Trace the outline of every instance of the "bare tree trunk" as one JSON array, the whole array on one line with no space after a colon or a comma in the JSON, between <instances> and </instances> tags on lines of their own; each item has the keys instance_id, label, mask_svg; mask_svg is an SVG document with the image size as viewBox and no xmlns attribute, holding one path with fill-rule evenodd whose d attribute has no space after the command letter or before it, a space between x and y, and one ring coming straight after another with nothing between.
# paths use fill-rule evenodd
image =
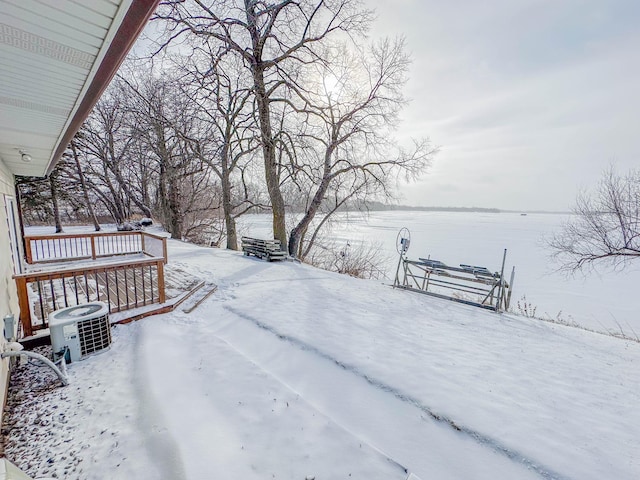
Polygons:
<instances>
[{"instance_id":1,"label":"bare tree trunk","mask_svg":"<svg viewBox=\"0 0 640 480\"><path fill-rule=\"evenodd\" d=\"M280 187L280 181L278 173L275 144L272 137L271 132L268 101L263 98L258 104L265 169L265 178L273 212L273 232L274 238L280 241L283 251L287 243L285 212L285 206ZM264 84L262 88L264 92Z\"/></svg>"},{"instance_id":2,"label":"bare tree trunk","mask_svg":"<svg viewBox=\"0 0 640 480\"><path fill-rule=\"evenodd\" d=\"M110 178L108 173L110 169L104 160L102 164L103 174L103 179L109 195L105 195L104 198L106 200L105 204L109 209L112 216L117 224L122 224L126 220L127 212L121 197Z\"/></svg>"},{"instance_id":3,"label":"bare tree trunk","mask_svg":"<svg viewBox=\"0 0 640 480\"><path fill-rule=\"evenodd\" d=\"M233 215L233 209L231 191L232 186L231 184L228 166L228 159L225 158L222 162L221 168L222 202L225 223L226 235L227 239L226 244L226 249L236 250L238 249L237 242L237 235L235 219Z\"/></svg>"},{"instance_id":4,"label":"bare tree trunk","mask_svg":"<svg viewBox=\"0 0 640 480\"><path fill-rule=\"evenodd\" d=\"M130 186L130 182L124 178L120 169L121 166L115 148L114 132L112 131L108 133L107 146L111 162L109 162L109 166L119 186L128 198L128 202L133 202L142 212L146 217L151 217L151 212L149 207L141 202L133 192ZM129 212L132 209L128 208Z\"/></svg>"},{"instance_id":5,"label":"bare tree trunk","mask_svg":"<svg viewBox=\"0 0 640 480\"><path fill-rule=\"evenodd\" d=\"M301 238L308 228L314 218L326 195L331 179L331 160L334 150L335 138L329 148L325 151L324 156L323 175L322 180L315 193L314 196L303 217L290 233L288 248L290 255L295 255L299 250Z\"/></svg>"},{"instance_id":6,"label":"bare tree trunk","mask_svg":"<svg viewBox=\"0 0 640 480\"><path fill-rule=\"evenodd\" d=\"M169 178L169 195L167 203L168 209L170 228L172 238L182 239L183 235L183 220L180 207L181 205L179 195L180 188L178 182L174 173L170 173Z\"/></svg>"},{"instance_id":7,"label":"bare tree trunk","mask_svg":"<svg viewBox=\"0 0 640 480\"><path fill-rule=\"evenodd\" d=\"M157 139L157 150L159 167L158 190L158 194L162 219L166 229L171 234L171 238L178 239L182 239L183 235L183 223L179 193L180 188L175 169L171 163L172 152L167 147L167 141L163 126L158 120L153 127L156 131Z\"/></svg>"},{"instance_id":8,"label":"bare tree trunk","mask_svg":"<svg viewBox=\"0 0 640 480\"><path fill-rule=\"evenodd\" d=\"M61 233L63 232L60 215L56 182L55 174L53 172L49 177L51 195L53 210L55 225L56 230L55 233Z\"/></svg>"},{"instance_id":9,"label":"bare tree trunk","mask_svg":"<svg viewBox=\"0 0 640 480\"><path fill-rule=\"evenodd\" d=\"M114 175L116 180L123 191L130 201L134 203L146 217L151 217L151 211L149 207L140 201L137 197L132 191L127 180L123 178L122 173L116 165L111 170Z\"/></svg>"},{"instance_id":10,"label":"bare tree trunk","mask_svg":"<svg viewBox=\"0 0 640 480\"><path fill-rule=\"evenodd\" d=\"M262 50L260 43L260 34L257 29L254 9L256 4L249 2L245 2L247 6L246 10L249 26L249 30L253 41L254 63L252 69L260 130L265 170L265 180L272 207L273 219L273 237L280 241L282 251L286 249L287 239L285 215L285 205L280 186L276 150L271 123L271 116L269 100L265 85L264 72L261 58Z\"/></svg>"},{"instance_id":11,"label":"bare tree trunk","mask_svg":"<svg viewBox=\"0 0 640 480\"><path fill-rule=\"evenodd\" d=\"M223 206L225 221L226 234L227 238L226 247L228 249L234 250L238 250L238 242L236 224L235 219L233 215L231 203L227 198L223 190Z\"/></svg>"},{"instance_id":12,"label":"bare tree trunk","mask_svg":"<svg viewBox=\"0 0 640 480\"><path fill-rule=\"evenodd\" d=\"M101 229L96 215L88 194L88 190L82 169L80 163L75 143L72 141L70 145L74 159L77 170L78 175L81 185L83 195L89 214L94 226L95 231L100 231Z\"/></svg>"},{"instance_id":13,"label":"bare tree trunk","mask_svg":"<svg viewBox=\"0 0 640 480\"><path fill-rule=\"evenodd\" d=\"M304 230L299 248L299 257L302 261L308 256L311 251L320 232L324 225L338 209L344 205L351 197L356 195L357 192L353 191L350 195L346 196L340 201L336 200L335 204L331 210L327 212L315 228L309 240L304 248L302 243L304 240L308 230Z\"/></svg>"},{"instance_id":14,"label":"bare tree trunk","mask_svg":"<svg viewBox=\"0 0 640 480\"><path fill-rule=\"evenodd\" d=\"M157 194L161 219L164 226L172 235L172 238L175 238L171 229L169 218L168 192L167 190L168 176L166 163L161 159L159 162L159 170ZM162 145L160 145L159 149L162 149Z\"/></svg>"}]
</instances>

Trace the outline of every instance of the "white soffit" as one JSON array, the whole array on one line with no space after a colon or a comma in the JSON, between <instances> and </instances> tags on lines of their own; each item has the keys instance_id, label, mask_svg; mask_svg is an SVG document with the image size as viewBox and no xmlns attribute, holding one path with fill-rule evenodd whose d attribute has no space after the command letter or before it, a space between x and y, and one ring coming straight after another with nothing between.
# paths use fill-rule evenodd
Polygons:
<instances>
[{"instance_id":1,"label":"white soffit","mask_svg":"<svg viewBox=\"0 0 640 480\"><path fill-rule=\"evenodd\" d=\"M17 175L44 176L55 152L63 138L133 0L0 0L0 157L11 172ZM30 162L23 161L21 151L32 157Z\"/></svg>"}]
</instances>

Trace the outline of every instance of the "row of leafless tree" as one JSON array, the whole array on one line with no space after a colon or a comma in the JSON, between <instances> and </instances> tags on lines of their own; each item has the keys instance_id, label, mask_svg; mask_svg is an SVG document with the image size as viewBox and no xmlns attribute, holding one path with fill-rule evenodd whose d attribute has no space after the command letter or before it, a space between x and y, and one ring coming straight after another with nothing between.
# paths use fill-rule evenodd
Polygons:
<instances>
[{"instance_id":1,"label":"row of leafless tree","mask_svg":"<svg viewBox=\"0 0 640 480\"><path fill-rule=\"evenodd\" d=\"M416 140L406 149L394 141L399 114L406 101L402 93L410 63L402 39L385 39L370 44L366 38L374 15L357 0L214 0L169 0L162 3L152 22L157 47L149 58L128 62L84 125L50 179L48 191L73 212L85 205L92 219L105 212L120 224L136 214L158 218L173 237L202 241L206 238L225 238L227 248L237 249L236 219L244 213L258 209L272 211L274 236L291 254L301 258L308 256L321 229L333 213L346 206L391 197L398 177L412 178L424 172L434 152L427 139Z\"/></svg>"}]
</instances>

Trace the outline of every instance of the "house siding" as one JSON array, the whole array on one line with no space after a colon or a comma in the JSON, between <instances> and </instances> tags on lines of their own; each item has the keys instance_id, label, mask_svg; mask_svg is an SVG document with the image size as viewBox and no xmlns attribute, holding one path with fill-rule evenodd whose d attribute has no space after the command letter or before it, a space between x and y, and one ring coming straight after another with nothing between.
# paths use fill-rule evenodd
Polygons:
<instances>
[{"instance_id":1,"label":"house siding","mask_svg":"<svg viewBox=\"0 0 640 480\"><path fill-rule=\"evenodd\" d=\"M8 224L5 201L5 195L15 198L14 182L13 177L0 158L0 351L3 351L6 342L2 333L4 326L2 319L9 314L13 314L17 320L19 316L17 293L15 281L13 279L13 268ZM6 394L8 386L8 380L9 360L5 359L0 362L0 407L0 421L2 416L6 399Z\"/></svg>"}]
</instances>

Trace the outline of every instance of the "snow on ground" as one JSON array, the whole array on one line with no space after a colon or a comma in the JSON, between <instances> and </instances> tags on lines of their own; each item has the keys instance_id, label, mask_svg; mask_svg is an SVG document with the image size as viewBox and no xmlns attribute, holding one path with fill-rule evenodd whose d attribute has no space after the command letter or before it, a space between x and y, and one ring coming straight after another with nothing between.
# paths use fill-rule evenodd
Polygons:
<instances>
[{"instance_id":1,"label":"snow on ground","mask_svg":"<svg viewBox=\"0 0 640 480\"><path fill-rule=\"evenodd\" d=\"M348 243L354 248L363 243L380 247L382 256L387 256L386 269L389 277L393 278L398 260L396 241L398 231L405 226L411 231L411 243L408 253L410 259L416 260L420 257L436 259L453 266L463 263L484 266L493 271L500 271L503 249L507 249L506 270L508 279L512 265L516 267L512 307L517 312L517 303L525 297L530 309L536 306L536 315L554 320L559 319L602 332L622 332L632 338L640 338L640 304L636 292L640 277L640 262L630 262L624 270L614 271L599 263L597 271L568 276L556 271L560 267L551 257L545 239L553 235L569 217L561 214L530 214L523 216L517 213L390 211L375 211L365 215L356 212L336 214L326 235L342 249ZM272 218L265 214L251 214L239 218L239 228L255 236L267 238L271 233Z\"/></svg>"},{"instance_id":2,"label":"snow on ground","mask_svg":"<svg viewBox=\"0 0 640 480\"><path fill-rule=\"evenodd\" d=\"M135 368L139 325L134 324L126 329L113 329L114 343L109 351L68 366L70 385L62 388L53 371L32 359L28 364L18 367L12 372L7 405L4 415L3 434L5 441L5 456L34 478L87 479L158 479L162 477L144 444L148 430L142 422L144 407L139 400L139 371Z\"/></svg>"},{"instance_id":3,"label":"snow on ground","mask_svg":"<svg viewBox=\"0 0 640 480\"><path fill-rule=\"evenodd\" d=\"M490 312L323 271L291 262L268 263L236 253L169 241L169 261L219 286L218 292L190 314L179 311L115 328L112 349L69 367L71 387L43 390L30 405L46 419L52 435L29 434L33 416L9 425L6 455L33 474L64 473L64 452L73 449L77 468L65 478L157 478L406 479L410 472L423 479L565 479L640 478L640 416L640 344L567 327ZM21 371L21 375L32 375L33 368Z\"/></svg>"}]
</instances>

